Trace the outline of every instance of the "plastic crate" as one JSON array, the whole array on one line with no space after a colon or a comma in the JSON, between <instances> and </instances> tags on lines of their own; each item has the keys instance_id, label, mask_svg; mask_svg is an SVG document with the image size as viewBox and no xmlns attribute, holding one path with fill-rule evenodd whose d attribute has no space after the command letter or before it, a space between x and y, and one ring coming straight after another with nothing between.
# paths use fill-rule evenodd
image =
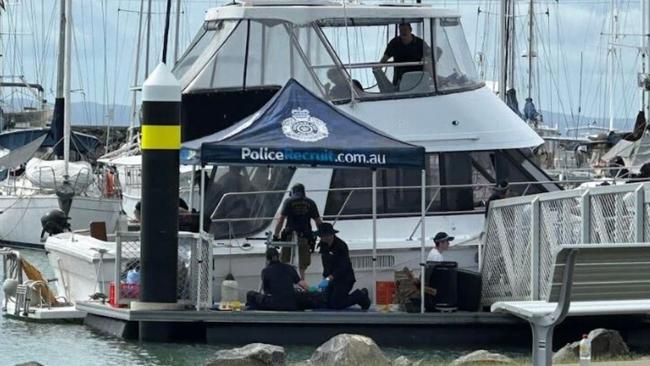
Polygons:
<instances>
[{"instance_id":1,"label":"plastic crate","mask_svg":"<svg viewBox=\"0 0 650 366\"><path fill-rule=\"evenodd\" d=\"M139 290L140 292L139 284L132 284L120 283L120 294L119 305L116 301L115 296L115 283L111 282L109 286L109 304L116 307L122 305L126 305L139 297Z\"/></svg>"},{"instance_id":2,"label":"plastic crate","mask_svg":"<svg viewBox=\"0 0 650 366\"><path fill-rule=\"evenodd\" d=\"M376 305L388 305L394 303L394 298L396 286L394 281L376 281Z\"/></svg>"}]
</instances>

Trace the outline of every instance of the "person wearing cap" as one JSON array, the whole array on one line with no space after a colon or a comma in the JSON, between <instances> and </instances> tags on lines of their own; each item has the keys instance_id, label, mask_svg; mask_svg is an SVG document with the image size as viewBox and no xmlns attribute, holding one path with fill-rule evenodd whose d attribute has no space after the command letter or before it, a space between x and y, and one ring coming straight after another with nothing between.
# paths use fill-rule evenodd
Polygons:
<instances>
[{"instance_id":1,"label":"person wearing cap","mask_svg":"<svg viewBox=\"0 0 650 366\"><path fill-rule=\"evenodd\" d=\"M509 185L507 181L500 181L496 186L493 193L492 194L488 199L485 204L485 217L487 217L489 210L489 206L491 202L492 201L506 198L509 189Z\"/></svg>"},{"instance_id":2,"label":"person wearing cap","mask_svg":"<svg viewBox=\"0 0 650 366\"><path fill-rule=\"evenodd\" d=\"M312 219L318 226L322 223L317 206L314 201L306 197L304 185L299 183L292 186L290 197L284 201L279 219L274 231L274 240L278 240L280 234L286 221L286 230L297 236L298 246L299 271L301 279L305 280L305 272L307 268L311 263L311 252L313 249L314 238L311 223ZM291 248L282 247L281 259L283 263L288 263L291 258Z\"/></svg>"},{"instance_id":3,"label":"person wearing cap","mask_svg":"<svg viewBox=\"0 0 650 366\"><path fill-rule=\"evenodd\" d=\"M317 234L320 238L320 250L323 266L323 279L319 285L319 288L327 293L327 304L329 308L340 310L355 305L359 305L362 309L367 310L370 305L370 300L368 294L368 290L364 289L351 291L356 280L349 255L348 245L335 234L339 232L333 228L332 224L328 223L320 223Z\"/></svg>"},{"instance_id":4,"label":"person wearing cap","mask_svg":"<svg viewBox=\"0 0 650 366\"><path fill-rule=\"evenodd\" d=\"M261 272L263 293L252 291L247 292L247 304L255 309L262 310L291 311L298 310L298 300L295 288L296 285L305 290L308 288L306 282L302 281L299 276L294 267L288 264L280 262L278 250L274 248L269 248L266 252L267 265Z\"/></svg>"},{"instance_id":5,"label":"person wearing cap","mask_svg":"<svg viewBox=\"0 0 650 366\"><path fill-rule=\"evenodd\" d=\"M444 257L442 253L448 249L450 245L450 242L454 240L454 237L450 236L444 232L439 232L435 235L434 239L435 246L429 253L427 258L427 262L444 262Z\"/></svg>"}]
</instances>

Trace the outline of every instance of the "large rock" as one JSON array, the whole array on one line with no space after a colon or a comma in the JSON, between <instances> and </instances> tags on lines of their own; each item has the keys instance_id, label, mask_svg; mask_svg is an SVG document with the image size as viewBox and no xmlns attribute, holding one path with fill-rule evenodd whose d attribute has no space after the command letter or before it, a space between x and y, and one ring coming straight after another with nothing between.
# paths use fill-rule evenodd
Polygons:
<instances>
[{"instance_id":1,"label":"large rock","mask_svg":"<svg viewBox=\"0 0 650 366\"><path fill-rule=\"evenodd\" d=\"M592 359L609 359L629 355L630 351L627 345L623 340L618 331L600 328L591 331L587 337L591 340L591 351ZM558 363L577 362L579 355L579 347L580 341L567 344L554 354L553 359L553 363Z\"/></svg>"},{"instance_id":2,"label":"large rock","mask_svg":"<svg viewBox=\"0 0 650 366\"><path fill-rule=\"evenodd\" d=\"M453 366L490 365L513 365L516 363L512 359L506 356L496 353L492 353L488 351L484 350L479 350L460 357L453 361L451 365Z\"/></svg>"},{"instance_id":3,"label":"large rock","mask_svg":"<svg viewBox=\"0 0 650 366\"><path fill-rule=\"evenodd\" d=\"M392 366L420 366L423 362L423 360L419 360L414 362L405 356L399 356L392 361Z\"/></svg>"},{"instance_id":4,"label":"large rock","mask_svg":"<svg viewBox=\"0 0 650 366\"><path fill-rule=\"evenodd\" d=\"M376 366L390 366L391 362L383 353L372 339L361 335L341 334L332 338L317 348L309 360L309 364L315 366L329 366L331 365L344 366L371 365Z\"/></svg>"},{"instance_id":5,"label":"large rock","mask_svg":"<svg viewBox=\"0 0 650 366\"><path fill-rule=\"evenodd\" d=\"M214 357L206 362L204 366L284 366L286 361L285 351L283 347L273 345L258 343L253 343L240 348L217 351Z\"/></svg>"},{"instance_id":6,"label":"large rock","mask_svg":"<svg viewBox=\"0 0 650 366\"><path fill-rule=\"evenodd\" d=\"M14 366L44 366L44 365L38 362L34 361L31 361L29 362L17 364Z\"/></svg>"}]
</instances>

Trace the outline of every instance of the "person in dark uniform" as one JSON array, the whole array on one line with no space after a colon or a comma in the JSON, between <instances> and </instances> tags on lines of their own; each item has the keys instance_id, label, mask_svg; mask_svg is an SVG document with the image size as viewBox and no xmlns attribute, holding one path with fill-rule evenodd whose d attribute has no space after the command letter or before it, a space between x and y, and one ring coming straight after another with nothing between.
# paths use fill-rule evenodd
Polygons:
<instances>
[{"instance_id":1,"label":"person in dark uniform","mask_svg":"<svg viewBox=\"0 0 650 366\"><path fill-rule=\"evenodd\" d=\"M291 311L298 310L298 297L294 285L297 285L306 290L308 286L305 282L301 280L294 267L288 264L280 262L278 250L274 248L269 248L266 253L267 266L261 271L263 294L255 291L249 291L247 294L247 304L255 309L262 310Z\"/></svg>"},{"instance_id":2,"label":"person in dark uniform","mask_svg":"<svg viewBox=\"0 0 650 366\"><path fill-rule=\"evenodd\" d=\"M327 304L330 309L344 309L353 305L359 305L362 309L367 310L370 305L370 301L367 289L355 290L350 293L356 280L349 255L348 247L346 243L334 234L339 232L329 223L323 223L319 225L317 234L320 238L320 249L323 265L323 279L319 285L320 289L327 292Z\"/></svg>"},{"instance_id":3,"label":"person in dark uniform","mask_svg":"<svg viewBox=\"0 0 650 366\"><path fill-rule=\"evenodd\" d=\"M305 280L305 272L307 268L311 263L311 253L314 241L311 223L312 219L319 226L322 222L317 207L314 201L306 197L304 185L298 183L293 186L291 190L291 196L284 202L278 222L275 228L274 236L274 240L278 240L286 220L286 230L297 236L298 242L298 247L299 269L301 279ZM289 262L291 258L291 248L282 248L281 260L285 263Z\"/></svg>"},{"instance_id":4,"label":"person in dark uniform","mask_svg":"<svg viewBox=\"0 0 650 366\"><path fill-rule=\"evenodd\" d=\"M392 58L394 63L407 62L419 62L425 60L425 54L430 54L430 50L428 45L423 40L412 33L412 28L410 23L403 23L399 25L399 35L392 39L388 44L379 63L385 63ZM423 65L414 65L412 66L396 66L393 75L393 86L399 86L403 73L414 71L423 71Z\"/></svg>"},{"instance_id":5,"label":"person in dark uniform","mask_svg":"<svg viewBox=\"0 0 650 366\"><path fill-rule=\"evenodd\" d=\"M497 200L506 198L509 189L509 185L507 181L500 181L496 186L493 193L492 194L488 199L485 204L485 217L487 217L489 209L490 202Z\"/></svg>"}]
</instances>

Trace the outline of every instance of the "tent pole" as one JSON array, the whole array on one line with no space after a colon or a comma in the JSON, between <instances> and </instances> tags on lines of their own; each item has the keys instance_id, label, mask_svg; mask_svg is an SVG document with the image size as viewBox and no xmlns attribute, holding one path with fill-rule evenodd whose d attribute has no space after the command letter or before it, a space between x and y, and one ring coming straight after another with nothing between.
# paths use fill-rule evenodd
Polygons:
<instances>
[{"instance_id":1,"label":"tent pole","mask_svg":"<svg viewBox=\"0 0 650 366\"><path fill-rule=\"evenodd\" d=\"M421 231L421 239L420 262L420 272L421 280L420 278L421 286L420 285L421 294L420 292L421 297L420 312L423 313L425 312L425 273L426 269L425 256L425 235L426 233L425 228L426 206L426 173L425 169L421 169L421 223L420 227Z\"/></svg>"},{"instance_id":2,"label":"tent pole","mask_svg":"<svg viewBox=\"0 0 650 366\"><path fill-rule=\"evenodd\" d=\"M376 299L376 272L377 250L377 184L377 172L375 168L372 171L372 238L373 242L372 257L372 272L373 276L372 291L372 303L375 303Z\"/></svg>"},{"instance_id":3,"label":"tent pole","mask_svg":"<svg viewBox=\"0 0 650 366\"><path fill-rule=\"evenodd\" d=\"M199 208L200 212L199 219L199 229L200 237L204 232L204 225L205 217L204 208L205 198L204 200L205 194L205 166L201 166L200 190L200 201Z\"/></svg>"},{"instance_id":4,"label":"tent pole","mask_svg":"<svg viewBox=\"0 0 650 366\"><path fill-rule=\"evenodd\" d=\"M195 178L196 166L192 164L192 170L190 182L189 201L189 211L192 212L193 206L193 193L195 182Z\"/></svg>"}]
</instances>

